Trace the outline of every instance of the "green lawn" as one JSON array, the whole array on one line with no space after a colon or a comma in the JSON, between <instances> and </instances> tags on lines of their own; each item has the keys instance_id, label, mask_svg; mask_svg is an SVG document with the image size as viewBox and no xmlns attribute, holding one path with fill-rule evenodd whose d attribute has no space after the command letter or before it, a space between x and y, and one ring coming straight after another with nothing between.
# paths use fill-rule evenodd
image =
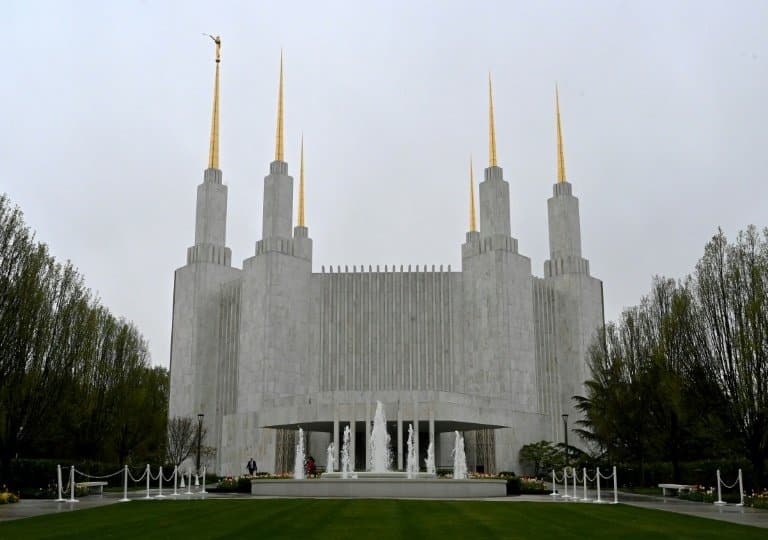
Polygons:
<instances>
[{"instance_id":1,"label":"green lawn","mask_svg":"<svg viewBox=\"0 0 768 540\"><path fill-rule=\"evenodd\" d=\"M220 500L199 501L141 501L0 523L0 539L118 539L265 538L384 539L389 538L426 539L530 538L540 540L564 538L614 539L684 538L699 539L766 539L767 530L620 505L560 504L548 503L457 501L282 499L272 500Z\"/></svg>"}]
</instances>

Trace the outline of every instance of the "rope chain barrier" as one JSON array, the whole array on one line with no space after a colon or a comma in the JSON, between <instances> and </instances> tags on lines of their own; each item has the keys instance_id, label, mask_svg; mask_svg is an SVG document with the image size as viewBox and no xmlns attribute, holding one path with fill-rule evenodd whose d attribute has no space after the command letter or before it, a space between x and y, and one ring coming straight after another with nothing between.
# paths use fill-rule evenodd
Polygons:
<instances>
[{"instance_id":1,"label":"rope chain barrier","mask_svg":"<svg viewBox=\"0 0 768 540\"><path fill-rule=\"evenodd\" d=\"M740 497L740 501L736 506L744 506L744 500L743 477L741 468L738 472L737 478L732 485L726 484L722 479L720 470L717 468L716 478L717 476L717 500L713 503L716 505L723 505L728 504L722 500L722 494L721 487L728 489L734 489L738 484Z\"/></svg>"},{"instance_id":2,"label":"rope chain barrier","mask_svg":"<svg viewBox=\"0 0 768 540\"><path fill-rule=\"evenodd\" d=\"M168 497L163 494L163 482L169 483L173 481L173 493L168 496L176 497L182 494L177 489L187 487L186 495L193 495L193 473L190 468L185 483L185 474L175 465L172 472L166 477L162 465L154 475L149 464L140 470L141 475L137 469L135 476L127 464L114 473L103 475L92 475L76 469L74 465L69 467L66 485L63 479L62 466L58 463L56 473L57 498L53 501L74 503L79 502L75 497L77 484L76 479L77 475L88 480L105 480L122 475L123 496L118 502L129 502L128 493L128 486L129 480L135 483L146 481L146 493L143 499L152 499L150 481L158 481L158 493L154 498L160 499ZM207 494L206 487L206 466L202 470L202 475L195 475L194 485L200 487L196 492L202 495ZM69 491L69 499L63 497ZM557 491L553 482L553 492Z\"/></svg>"},{"instance_id":3,"label":"rope chain barrier","mask_svg":"<svg viewBox=\"0 0 768 540\"><path fill-rule=\"evenodd\" d=\"M91 479L105 479L113 477L119 475L124 471L120 470L114 473L106 475L91 475L75 469L76 474L78 474L86 478Z\"/></svg>"},{"instance_id":4,"label":"rope chain barrier","mask_svg":"<svg viewBox=\"0 0 768 540\"><path fill-rule=\"evenodd\" d=\"M132 473L131 475L130 468L128 471L129 478L134 482L141 482L144 478L147 473L146 469L145 469L143 474L138 478L135 478Z\"/></svg>"}]
</instances>

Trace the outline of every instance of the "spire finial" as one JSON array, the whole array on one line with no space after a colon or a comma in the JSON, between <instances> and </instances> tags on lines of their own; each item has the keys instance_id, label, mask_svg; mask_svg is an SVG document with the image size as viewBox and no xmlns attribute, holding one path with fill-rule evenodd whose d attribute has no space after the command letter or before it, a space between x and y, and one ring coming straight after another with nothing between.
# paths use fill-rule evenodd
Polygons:
<instances>
[{"instance_id":1,"label":"spire finial","mask_svg":"<svg viewBox=\"0 0 768 540\"><path fill-rule=\"evenodd\" d=\"M215 49L216 55L215 60L216 64L212 115L211 132L210 137L208 169L219 169L219 86L220 72L221 50L221 40L220 36L214 36L206 33L214 42L216 47Z\"/></svg>"},{"instance_id":2,"label":"spire finial","mask_svg":"<svg viewBox=\"0 0 768 540\"><path fill-rule=\"evenodd\" d=\"M304 188L305 185L304 180L304 145L303 132L301 136L300 161L300 178L299 191L298 214L298 224L301 228L305 226L305 214L304 207L305 209Z\"/></svg>"},{"instance_id":3,"label":"spire finial","mask_svg":"<svg viewBox=\"0 0 768 540\"><path fill-rule=\"evenodd\" d=\"M558 161L557 182L559 183L566 182L566 174L563 148L561 122L559 100L559 91L556 83L556 113L557 135L557 147Z\"/></svg>"},{"instance_id":4,"label":"spire finial","mask_svg":"<svg viewBox=\"0 0 768 540\"><path fill-rule=\"evenodd\" d=\"M283 99L283 53L281 48L280 63L280 74L278 100L278 108L276 136L275 161L284 161L284 137L283 120L284 116Z\"/></svg>"},{"instance_id":5,"label":"spire finial","mask_svg":"<svg viewBox=\"0 0 768 540\"><path fill-rule=\"evenodd\" d=\"M476 218L475 209L474 190L473 163L472 156L470 153L470 219L469 228L470 232L476 232Z\"/></svg>"},{"instance_id":6,"label":"spire finial","mask_svg":"<svg viewBox=\"0 0 768 540\"><path fill-rule=\"evenodd\" d=\"M489 166L497 166L496 142L495 129L492 86L490 71L488 76L489 92Z\"/></svg>"}]
</instances>

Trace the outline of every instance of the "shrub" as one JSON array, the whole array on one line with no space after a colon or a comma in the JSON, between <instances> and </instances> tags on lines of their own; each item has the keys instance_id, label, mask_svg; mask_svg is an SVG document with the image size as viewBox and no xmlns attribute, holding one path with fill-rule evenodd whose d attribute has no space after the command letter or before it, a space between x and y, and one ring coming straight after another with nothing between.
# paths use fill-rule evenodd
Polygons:
<instances>
[{"instance_id":1,"label":"shrub","mask_svg":"<svg viewBox=\"0 0 768 540\"><path fill-rule=\"evenodd\" d=\"M251 484L252 476L242 476L236 477L228 476L219 479L218 482L217 487L210 491L218 492L239 493L251 493Z\"/></svg>"},{"instance_id":2,"label":"shrub","mask_svg":"<svg viewBox=\"0 0 768 540\"><path fill-rule=\"evenodd\" d=\"M677 497L681 499L695 502L714 503L717 499L717 495L710 490L697 490L689 492L681 493Z\"/></svg>"},{"instance_id":3,"label":"shrub","mask_svg":"<svg viewBox=\"0 0 768 540\"><path fill-rule=\"evenodd\" d=\"M19 497L15 494L10 492L4 487L3 491L0 494L0 505L7 504L15 503L19 501Z\"/></svg>"},{"instance_id":4,"label":"shrub","mask_svg":"<svg viewBox=\"0 0 768 540\"><path fill-rule=\"evenodd\" d=\"M520 494L546 494L550 493L550 491L546 484L542 481L538 479L534 478L520 478Z\"/></svg>"},{"instance_id":5,"label":"shrub","mask_svg":"<svg viewBox=\"0 0 768 540\"><path fill-rule=\"evenodd\" d=\"M683 493L679 493L678 498L695 502L714 503L717 499L717 492L716 488L705 488L701 486L698 486L690 492ZM725 493L721 492L723 501L729 503L740 503L740 496L738 492L736 493L731 492Z\"/></svg>"},{"instance_id":6,"label":"shrub","mask_svg":"<svg viewBox=\"0 0 768 540\"><path fill-rule=\"evenodd\" d=\"M520 495L522 490L521 487L522 482L520 478L515 476L511 476L506 478L507 482L506 489L506 495Z\"/></svg>"},{"instance_id":7,"label":"shrub","mask_svg":"<svg viewBox=\"0 0 768 540\"><path fill-rule=\"evenodd\" d=\"M745 504L750 507L762 509L768 509L768 490L761 493L754 493L750 496L745 497Z\"/></svg>"}]
</instances>

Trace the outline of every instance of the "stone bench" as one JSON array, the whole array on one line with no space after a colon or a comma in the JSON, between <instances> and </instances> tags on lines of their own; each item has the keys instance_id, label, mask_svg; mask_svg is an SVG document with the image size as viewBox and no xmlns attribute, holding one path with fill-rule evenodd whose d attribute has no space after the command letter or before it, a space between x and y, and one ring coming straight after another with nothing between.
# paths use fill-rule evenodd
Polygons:
<instances>
[{"instance_id":1,"label":"stone bench","mask_svg":"<svg viewBox=\"0 0 768 540\"><path fill-rule=\"evenodd\" d=\"M693 490L696 486L688 485L667 483L659 484L658 483L658 487L662 489L662 495L665 496L667 495L667 490L675 490L679 492L683 491L687 491L689 492Z\"/></svg>"},{"instance_id":2,"label":"stone bench","mask_svg":"<svg viewBox=\"0 0 768 540\"><path fill-rule=\"evenodd\" d=\"M109 484L105 481L91 481L89 482L80 482L75 484L77 488L86 488L90 491L93 488L99 488L99 495L103 495L103 487Z\"/></svg>"}]
</instances>

